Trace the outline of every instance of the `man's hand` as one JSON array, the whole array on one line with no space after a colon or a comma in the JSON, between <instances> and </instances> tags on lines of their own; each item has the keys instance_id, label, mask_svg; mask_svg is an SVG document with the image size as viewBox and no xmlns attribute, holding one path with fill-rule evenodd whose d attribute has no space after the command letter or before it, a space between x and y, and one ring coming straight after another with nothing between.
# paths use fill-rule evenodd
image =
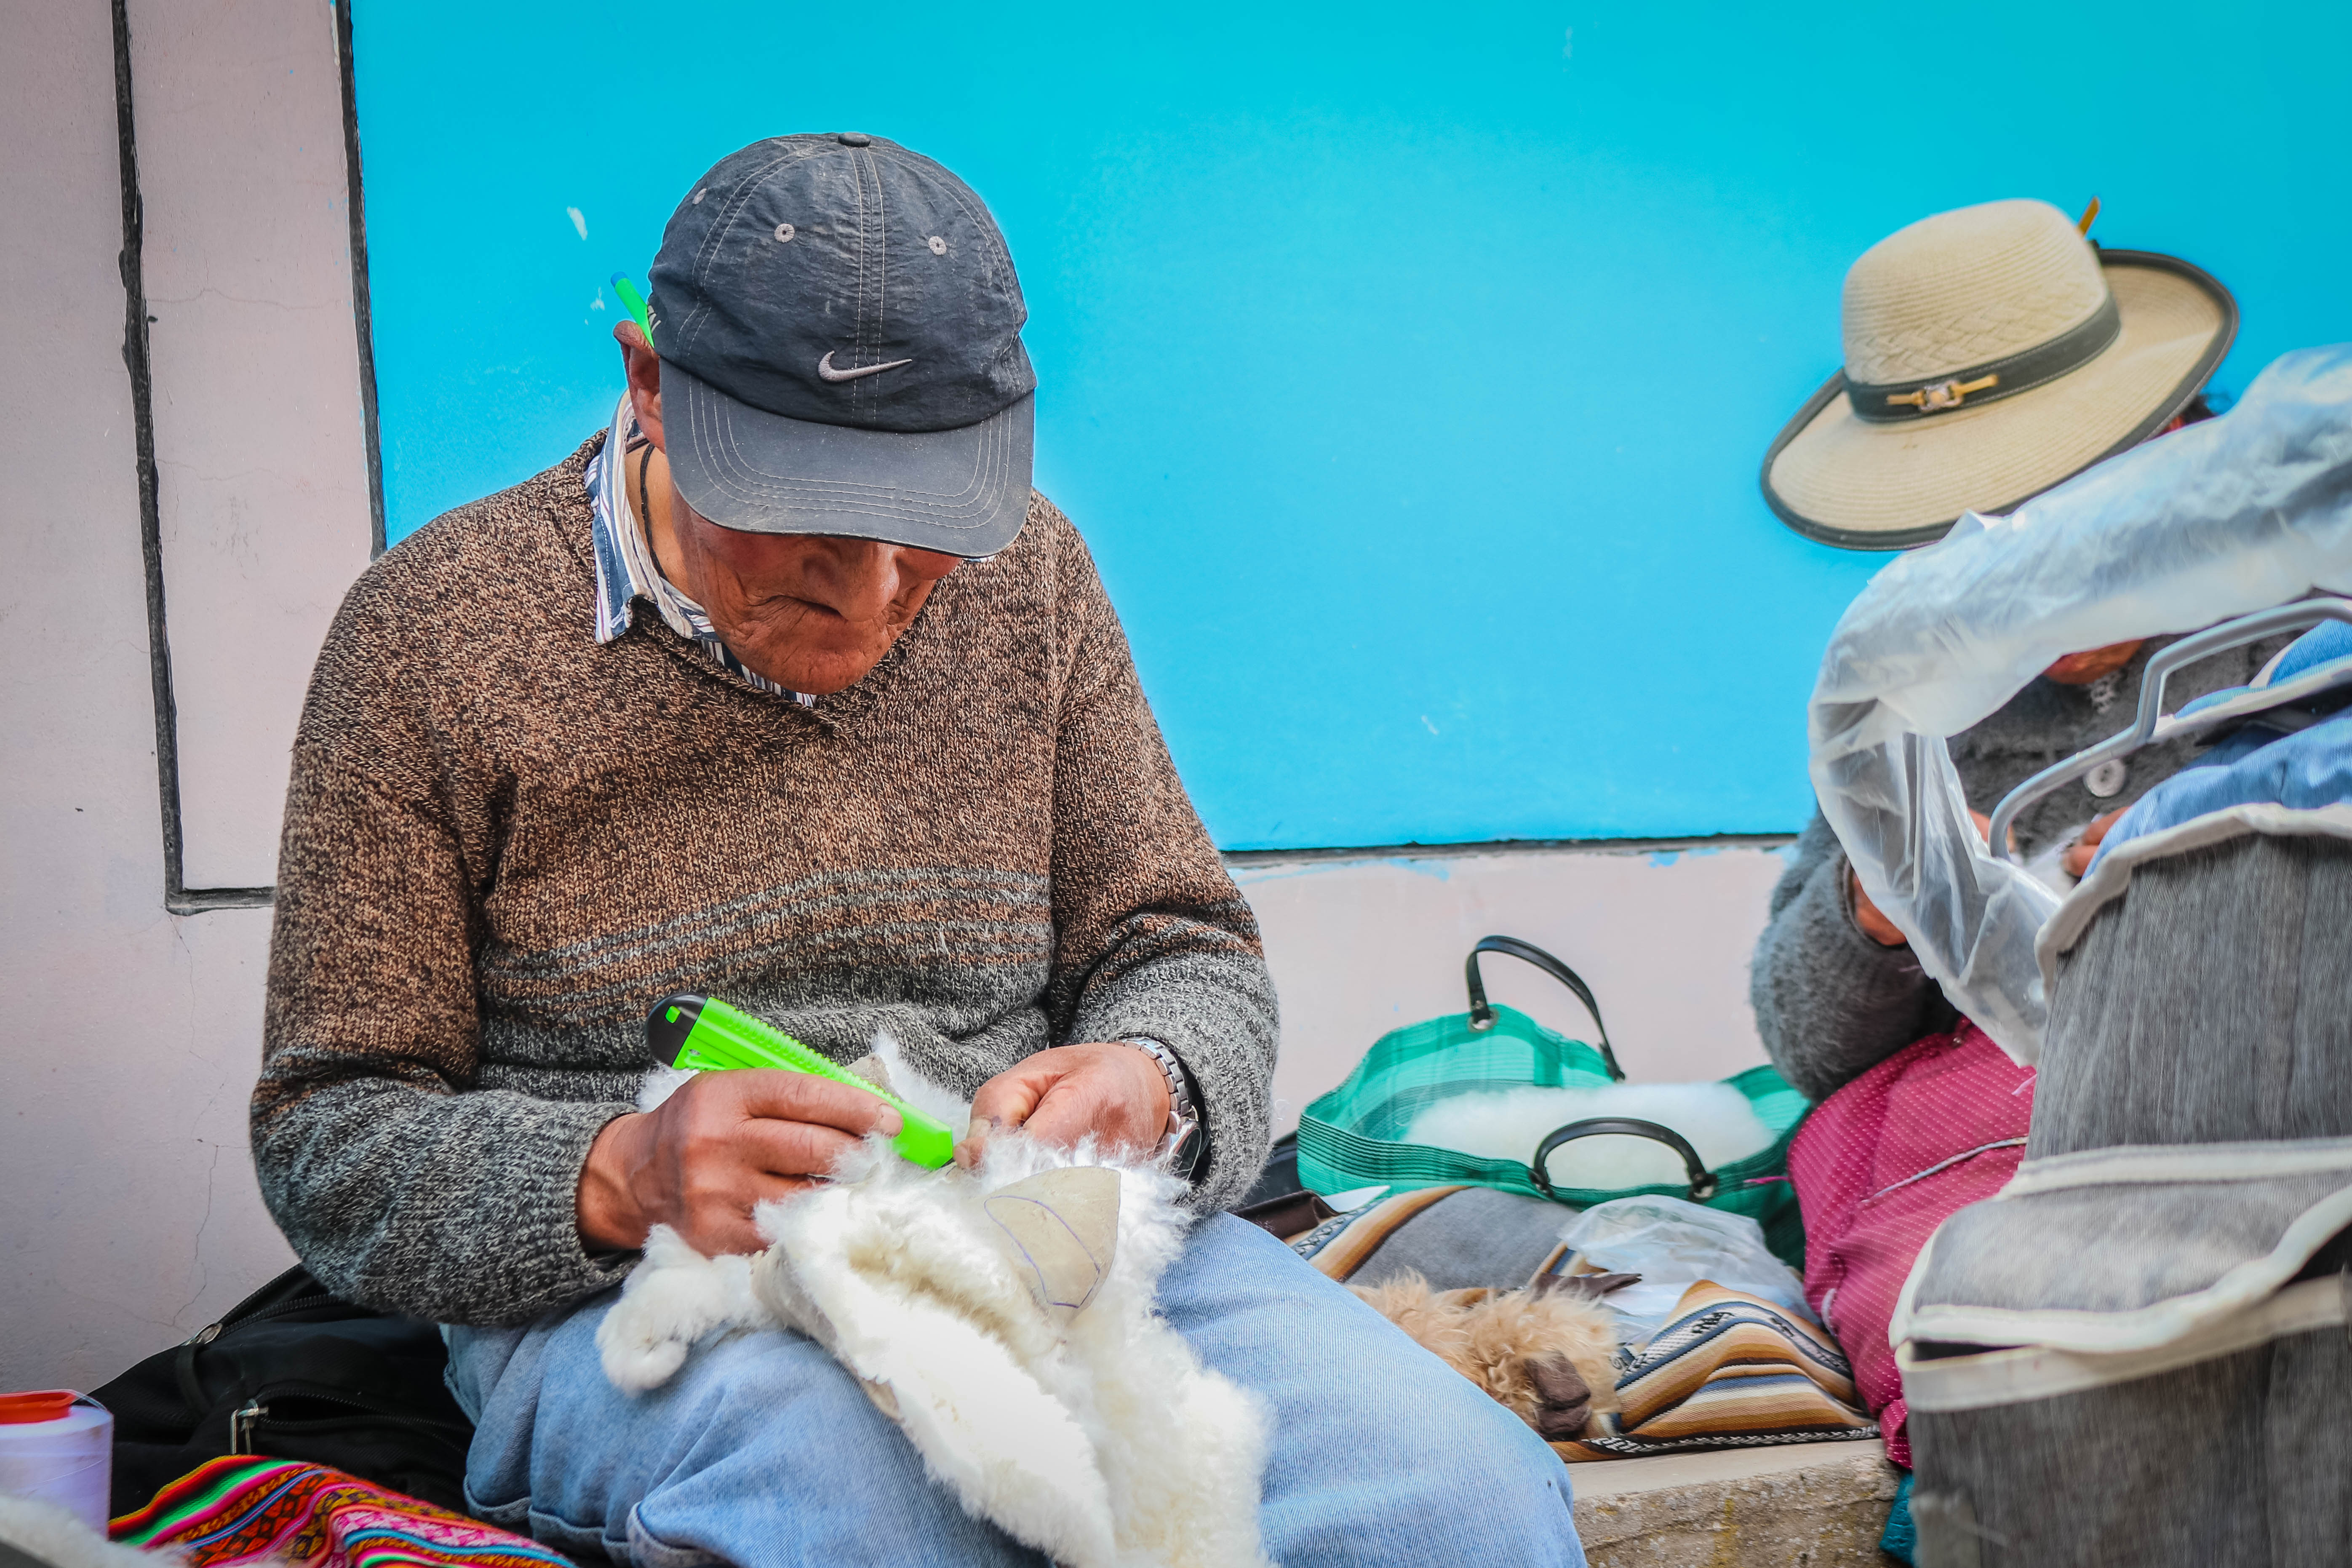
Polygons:
<instances>
[{"instance_id":1,"label":"man's hand","mask_svg":"<svg viewBox=\"0 0 2352 1568\"><path fill-rule=\"evenodd\" d=\"M1908 939L1874 903L1864 889L1857 874L1850 870L1849 879L1855 922L1864 934L1883 946L1893 947L1906 945ZM1985 814L1971 811L1970 816L1981 836L1989 840L1990 820Z\"/></svg>"},{"instance_id":2,"label":"man's hand","mask_svg":"<svg viewBox=\"0 0 2352 1568\"><path fill-rule=\"evenodd\" d=\"M2086 873L2090 864L2108 830L2124 813L2120 808L2104 814L2093 819L2076 842L2066 849L2062 858L2062 865L2068 875L2079 881Z\"/></svg>"},{"instance_id":3,"label":"man's hand","mask_svg":"<svg viewBox=\"0 0 2352 1568\"><path fill-rule=\"evenodd\" d=\"M2143 646L2143 639L2136 639L2095 649L2065 655L2045 669L2045 676L2055 682L2072 686L2084 686L2126 666Z\"/></svg>"},{"instance_id":4,"label":"man's hand","mask_svg":"<svg viewBox=\"0 0 2352 1568\"><path fill-rule=\"evenodd\" d=\"M1107 1145L1148 1152L1164 1135L1171 1112L1171 1098L1165 1076L1154 1057L1129 1044L1097 1042L1068 1045L1038 1052L985 1083L973 1100L971 1130L956 1152L960 1163L969 1166L978 1160L990 1132L1018 1128L1046 1142L1067 1147L1092 1132Z\"/></svg>"},{"instance_id":5,"label":"man's hand","mask_svg":"<svg viewBox=\"0 0 2352 1568\"><path fill-rule=\"evenodd\" d=\"M640 1247L653 1224L668 1224L692 1247L708 1256L757 1252L765 1247L751 1216L756 1204L804 1189L827 1173L869 1131L898 1132L902 1123L898 1112L871 1093L815 1075L778 1070L745 1069L698 1073L654 1110L624 1116L606 1125L592 1146L577 1192L580 1233L591 1249L626 1249Z\"/></svg>"},{"instance_id":6,"label":"man's hand","mask_svg":"<svg viewBox=\"0 0 2352 1568\"><path fill-rule=\"evenodd\" d=\"M1850 871L1851 889L1855 923L1864 933L1880 945L1893 947L1907 945L1907 938L1878 908L1864 889L1857 874Z\"/></svg>"}]
</instances>

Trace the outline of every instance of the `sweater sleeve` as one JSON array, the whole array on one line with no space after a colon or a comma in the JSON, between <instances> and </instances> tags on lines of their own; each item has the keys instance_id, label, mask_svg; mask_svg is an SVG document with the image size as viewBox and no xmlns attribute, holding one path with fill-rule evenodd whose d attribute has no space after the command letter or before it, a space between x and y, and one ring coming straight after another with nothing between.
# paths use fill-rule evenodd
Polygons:
<instances>
[{"instance_id":1,"label":"sweater sleeve","mask_svg":"<svg viewBox=\"0 0 2352 1568\"><path fill-rule=\"evenodd\" d=\"M364 578L330 634L298 733L281 847L264 1025L264 1059L251 1110L252 1141L263 1198L296 1251L320 1282L347 1300L451 1323L519 1323L617 1281L635 1255L591 1258L577 1234L576 1187L590 1142L626 1103L562 1103L477 1087L478 1024L472 955L488 838L461 820L438 767L430 659L404 655L394 616L370 613Z\"/></svg>"},{"instance_id":2,"label":"sweater sleeve","mask_svg":"<svg viewBox=\"0 0 2352 1568\"><path fill-rule=\"evenodd\" d=\"M1907 947L1885 947L1862 931L1852 912L1849 864L1824 818L1817 812L1798 840L1795 858L1773 891L1769 919L1751 963L1751 996L1760 1037L1776 1068L1808 1098L1819 1100L1914 1040L1953 1025L1956 1015Z\"/></svg>"},{"instance_id":3,"label":"sweater sleeve","mask_svg":"<svg viewBox=\"0 0 2352 1568\"><path fill-rule=\"evenodd\" d=\"M1059 1041L1113 1040L1139 1035L1161 1041L1179 1058L1197 1087L1208 1143L1206 1157L1196 1169L1192 1206L1208 1213L1238 1201L1260 1171L1268 1145L1271 1079L1278 1033L1276 998L1253 915L1227 873L1179 779L1139 682L1127 641L1083 546L1073 536L1060 590L1066 672L1055 750L1052 897L1057 945L1047 1001Z\"/></svg>"}]
</instances>

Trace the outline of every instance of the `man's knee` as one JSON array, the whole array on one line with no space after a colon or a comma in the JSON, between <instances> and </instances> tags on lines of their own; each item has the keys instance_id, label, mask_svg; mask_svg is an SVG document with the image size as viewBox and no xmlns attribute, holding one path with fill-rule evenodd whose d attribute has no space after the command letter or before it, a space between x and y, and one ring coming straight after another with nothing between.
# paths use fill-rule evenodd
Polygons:
<instances>
[{"instance_id":1,"label":"man's knee","mask_svg":"<svg viewBox=\"0 0 2352 1568\"><path fill-rule=\"evenodd\" d=\"M1418 1526L1433 1561L1469 1545L1475 1559L1543 1564L1581 1561L1575 1550L1570 1468L1515 1415L1472 1388L1480 1405L1441 1430L1430 1429L1416 1441L1408 1436L1388 1460L1415 1475L1416 1505L1407 1524Z\"/></svg>"},{"instance_id":2,"label":"man's knee","mask_svg":"<svg viewBox=\"0 0 2352 1568\"><path fill-rule=\"evenodd\" d=\"M637 1398L645 1424L658 1430L672 1458L660 1484L677 1485L704 1468L729 1461L790 1466L790 1486L828 1487L848 1477L875 1475L885 1449L893 1457L907 1446L896 1428L874 1405L856 1381L814 1342L788 1330L740 1331L698 1346L670 1386Z\"/></svg>"},{"instance_id":3,"label":"man's knee","mask_svg":"<svg viewBox=\"0 0 2352 1568\"><path fill-rule=\"evenodd\" d=\"M761 1331L705 1343L689 1359L669 1409L648 1404L646 1436L668 1449L668 1462L642 1478L625 1522L633 1559L660 1568L690 1568L704 1558L756 1568L773 1563L866 1563L902 1561L895 1553L908 1541L931 1542L950 1561L993 1568L1042 1568L1042 1561L969 1514L951 1493L929 1479L919 1452L854 1378L812 1341L787 1331Z\"/></svg>"},{"instance_id":4,"label":"man's knee","mask_svg":"<svg viewBox=\"0 0 2352 1568\"><path fill-rule=\"evenodd\" d=\"M1266 1398L1276 1417L1265 1492L1267 1548L1277 1560L1411 1563L1481 1560L1531 1564L1577 1564L1567 1469L1551 1449L1514 1415L1358 1300L1252 1227L1223 1216L1204 1223L1163 1284L1163 1309L1209 1364Z\"/></svg>"},{"instance_id":5,"label":"man's knee","mask_svg":"<svg viewBox=\"0 0 2352 1568\"><path fill-rule=\"evenodd\" d=\"M1446 1562L1509 1563L1533 1568L1575 1568L1584 1561L1574 1531L1569 1468L1533 1433L1465 1382L1479 1406L1366 1411L1351 1463L1338 1468L1297 1453L1267 1499L1267 1541L1280 1561L1329 1560L1399 1565Z\"/></svg>"}]
</instances>

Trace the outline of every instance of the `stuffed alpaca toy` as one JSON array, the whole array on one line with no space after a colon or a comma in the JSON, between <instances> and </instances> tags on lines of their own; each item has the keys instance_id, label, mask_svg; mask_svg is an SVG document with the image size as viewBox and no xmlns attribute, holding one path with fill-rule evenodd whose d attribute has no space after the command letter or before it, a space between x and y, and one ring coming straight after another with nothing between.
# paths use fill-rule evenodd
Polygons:
<instances>
[{"instance_id":1,"label":"stuffed alpaca toy","mask_svg":"<svg viewBox=\"0 0 2352 1568\"><path fill-rule=\"evenodd\" d=\"M1530 1287L1499 1291L1484 1289L1434 1290L1419 1274L1408 1271L1376 1286L1349 1288L1417 1342L1509 1409L1549 1442L1580 1436L1591 1416L1618 1409L1612 1358L1618 1346L1614 1318L1599 1301L1609 1291L1639 1279L1630 1274L1544 1275Z\"/></svg>"},{"instance_id":2,"label":"stuffed alpaca toy","mask_svg":"<svg viewBox=\"0 0 2352 1568\"><path fill-rule=\"evenodd\" d=\"M1114 1158L1084 1142L1073 1152L1000 1133L972 1170L926 1171L899 1159L884 1139L870 1139L828 1184L757 1211L769 1250L756 1257L705 1258L661 1226L597 1332L606 1375L630 1393L665 1383L702 1337L732 1328L793 1328L824 1346L914 1444L933 1477L954 1490L967 1510L1072 1568L1260 1568L1259 1488L1271 1420L1256 1399L1210 1370L1153 1310L1156 1282L1181 1247L1192 1216L1178 1205L1184 1184L1147 1163ZM970 1107L947 1105L882 1043L877 1056L896 1093L961 1128Z\"/></svg>"}]
</instances>

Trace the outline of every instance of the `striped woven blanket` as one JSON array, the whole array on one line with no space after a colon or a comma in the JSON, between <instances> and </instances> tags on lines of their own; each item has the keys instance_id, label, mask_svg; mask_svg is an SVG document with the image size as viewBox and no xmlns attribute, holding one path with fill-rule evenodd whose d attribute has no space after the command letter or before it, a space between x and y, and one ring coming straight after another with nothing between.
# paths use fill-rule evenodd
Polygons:
<instances>
[{"instance_id":1,"label":"striped woven blanket","mask_svg":"<svg viewBox=\"0 0 2352 1568\"><path fill-rule=\"evenodd\" d=\"M231 1455L210 1461L163 1489L144 1509L112 1521L110 1533L119 1543L175 1554L191 1568L220 1568L266 1560L301 1568L388 1568L407 1563L427 1568L571 1568L568 1559L530 1541L331 1469L295 1461Z\"/></svg>"},{"instance_id":2,"label":"striped woven blanket","mask_svg":"<svg viewBox=\"0 0 2352 1568\"><path fill-rule=\"evenodd\" d=\"M1582 1437L1551 1444L1564 1460L1584 1461L1702 1449L1876 1438L1881 1431L1861 1403L1847 1358L1811 1320L1772 1303L1702 1280L1683 1294L1673 1317L1640 1351L1622 1347L1615 1355L1621 1411L1593 1417ZM1407 1267L1444 1288L1525 1282L1562 1268L1582 1271L1557 1237L1563 1212L1549 1204L1474 1187L1443 1186L1406 1191L1342 1215L1298 1219L1302 1233L1286 1238L1294 1250L1334 1280L1374 1283Z\"/></svg>"},{"instance_id":3,"label":"striped woven blanket","mask_svg":"<svg viewBox=\"0 0 2352 1568\"><path fill-rule=\"evenodd\" d=\"M1831 1340L1811 1322L1765 1301L1702 1280L1684 1293L1672 1320L1641 1351L1618 1351L1620 1411L1596 1417L1582 1437L1551 1445L1566 1460L1598 1460L1701 1449L1875 1438L1880 1429L1861 1406L1848 1362Z\"/></svg>"}]
</instances>

